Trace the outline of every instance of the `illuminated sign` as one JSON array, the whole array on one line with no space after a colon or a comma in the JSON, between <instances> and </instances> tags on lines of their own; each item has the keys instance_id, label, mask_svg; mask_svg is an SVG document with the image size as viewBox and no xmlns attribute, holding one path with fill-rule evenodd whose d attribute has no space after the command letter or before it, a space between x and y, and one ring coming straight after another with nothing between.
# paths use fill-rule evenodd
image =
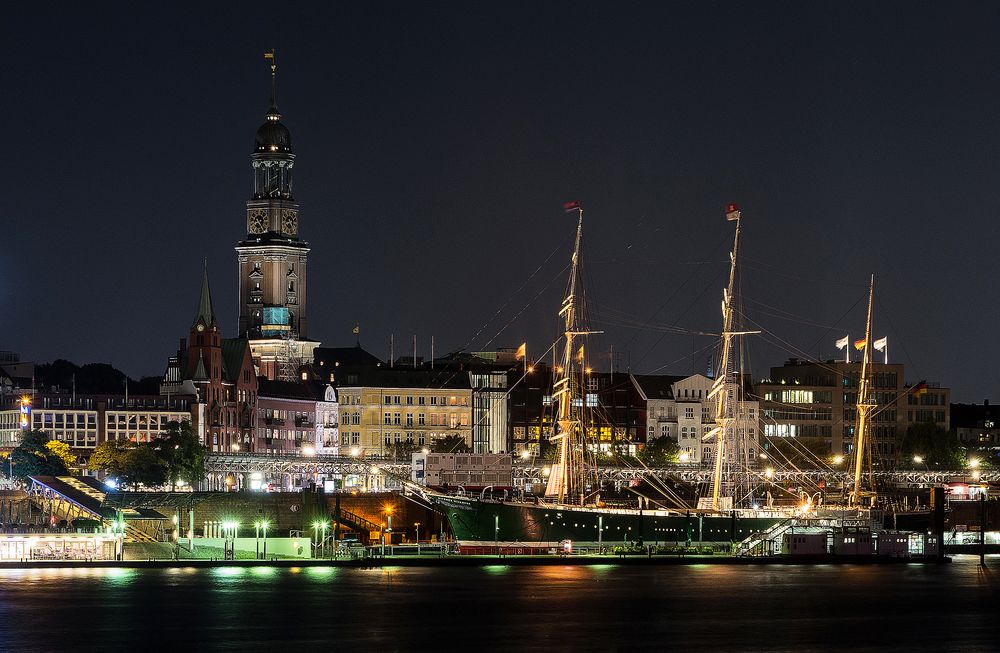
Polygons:
<instances>
[{"instance_id":1,"label":"illuminated sign","mask_svg":"<svg viewBox=\"0 0 1000 653\"><path fill-rule=\"evenodd\" d=\"M27 431L30 427L31 405L31 401L29 397L22 397L20 401L20 428Z\"/></svg>"}]
</instances>

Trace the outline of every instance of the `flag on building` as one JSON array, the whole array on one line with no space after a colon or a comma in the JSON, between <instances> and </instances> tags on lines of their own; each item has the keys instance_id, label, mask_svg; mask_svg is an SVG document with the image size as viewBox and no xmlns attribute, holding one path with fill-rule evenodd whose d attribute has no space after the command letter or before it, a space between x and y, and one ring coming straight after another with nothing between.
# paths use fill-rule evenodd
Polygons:
<instances>
[{"instance_id":1,"label":"flag on building","mask_svg":"<svg viewBox=\"0 0 1000 653\"><path fill-rule=\"evenodd\" d=\"M885 351L887 344L887 336L882 338L878 339L873 342L873 348L879 351Z\"/></svg>"},{"instance_id":2,"label":"flag on building","mask_svg":"<svg viewBox=\"0 0 1000 653\"><path fill-rule=\"evenodd\" d=\"M835 342L835 346L839 349L843 349L847 347L849 343L849 336L845 336Z\"/></svg>"},{"instance_id":3,"label":"flag on building","mask_svg":"<svg viewBox=\"0 0 1000 653\"><path fill-rule=\"evenodd\" d=\"M737 204L732 203L727 205L726 210L726 217L727 221L734 221L739 220L741 216L741 212Z\"/></svg>"},{"instance_id":4,"label":"flag on building","mask_svg":"<svg viewBox=\"0 0 1000 653\"><path fill-rule=\"evenodd\" d=\"M516 360L521 360L526 358L526 343L522 343L518 348L515 355Z\"/></svg>"},{"instance_id":5,"label":"flag on building","mask_svg":"<svg viewBox=\"0 0 1000 653\"><path fill-rule=\"evenodd\" d=\"M584 359L584 345L581 345L579 350L578 353L578 360L582 363Z\"/></svg>"},{"instance_id":6,"label":"flag on building","mask_svg":"<svg viewBox=\"0 0 1000 653\"><path fill-rule=\"evenodd\" d=\"M927 393L928 387L926 381L921 381L913 387L912 394L919 397Z\"/></svg>"},{"instance_id":7,"label":"flag on building","mask_svg":"<svg viewBox=\"0 0 1000 653\"><path fill-rule=\"evenodd\" d=\"M568 201L563 204L564 211L568 213L574 211L582 210L581 202L577 200Z\"/></svg>"},{"instance_id":8,"label":"flag on building","mask_svg":"<svg viewBox=\"0 0 1000 653\"><path fill-rule=\"evenodd\" d=\"M864 349L867 343L867 339L859 339L854 342L854 345L855 349L859 351Z\"/></svg>"}]
</instances>

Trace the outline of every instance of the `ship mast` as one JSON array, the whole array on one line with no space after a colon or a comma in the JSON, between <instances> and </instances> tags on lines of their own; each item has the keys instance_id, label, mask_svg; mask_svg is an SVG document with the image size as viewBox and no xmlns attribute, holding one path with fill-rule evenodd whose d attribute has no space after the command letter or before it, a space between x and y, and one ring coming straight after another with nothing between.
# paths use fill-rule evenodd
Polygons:
<instances>
[{"instance_id":1,"label":"ship mast","mask_svg":"<svg viewBox=\"0 0 1000 653\"><path fill-rule=\"evenodd\" d=\"M582 413L582 402L573 402L582 396L580 390L584 370L582 345L577 352L575 343L576 337L598 332L585 330L581 325L583 309L581 298L580 259L582 240L583 209L579 202L568 202L564 206L567 212L577 211L578 221L567 291L559 311L564 323L564 346L562 354L562 366L554 369L553 400L556 407L555 428L549 440L558 447L557 462L551 466L545 496L556 499L558 503L570 502L583 504L585 500L585 468L583 459L585 452Z\"/></svg>"},{"instance_id":2,"label":"ship mast","mask_svg":"<svg viewBox=\"0 0 1000 653\"><path fill-rule=\"evenodd\" d=\"M869 415L874 406L871 388L872 342L871 338L872 330L873 299L874 287L874 275L871 275L870 284L862 365L858 388L858 395L856 407L857 413L857 422L855 438L855 469L853 490L852 495L852 505L859 505L861 497L861 479L864 461L866 457L866 446L870 448L871 444L867 442L870 429Z\"/></svg>"},{"instance_id":3,"label":"ship mast","mask_svg":"<svg viewBox=\"0 0 1000 653\"><path fill-rule=\"evenodd\" d=\"M735 381L732 366L732 342L733 336L742 334L733 331L733 299L735 287L737 257L740 234L740 209L735 205L728 205L726 214L727 220L736 222L734 242L730 257L731 263L727 287L723 291L722 311L723 323L720 360L716 374L716 379L707 399L716 398L716 426L709 434L709 438L713 433L716 441L712 482L712 510L720 510L720 495L722 483L722 472L726 457L730 455L729 448L733 446L735 414L734 406L735 396Z\"/></svg>"}]
</instances>

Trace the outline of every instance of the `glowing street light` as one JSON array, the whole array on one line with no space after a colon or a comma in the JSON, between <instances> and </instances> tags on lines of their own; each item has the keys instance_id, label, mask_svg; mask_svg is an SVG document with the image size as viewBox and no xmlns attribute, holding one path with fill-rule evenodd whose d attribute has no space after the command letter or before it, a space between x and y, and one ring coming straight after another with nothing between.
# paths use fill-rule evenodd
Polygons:
<instances>
[{"instance_id":1,"label":"glowing street light","mask_svg":"<svg viewBox=\"0 0 1000 653\"><path fill-rule=\"evenodd\" d=\"M837 455L833 458L833 462L835 465L839 465L843 463L844 459L845 458L841 455Z\"/></svg>"},{"instance_id":2,"label":"glowing street light","mask_svg":"<svg viewBox=\"0 0 1000 653\"><path fill-rule=\"evenodd\" d=\"M314 446L310 445L305 445L302 449L302 454L307 457L311 457L316 455L316 450Z\"/></svg>"},{"instance_id":3,"label":"glowing street light","mask_svg":"<svg viewBox=\"0 0 1000 653\"><path fill-rule=\"evenodd\" d=\"M923 463L924 462L923 457L919 455L915 455L912 459L914 463L919 464Z\"/></svg>"},{"instance_id":4,"label":"glowing street light","mask_svg":"<svg viewBox=\"0 0 1000 653\"><path fill-rule=\"evenodd\" d=\"M980 463L979 459L973 458L968 461L968 466L973 469L979 467Z\"/></svg>"},{"instance_id":5,"label":"glowing street light","mask_svg":"<svg viewBox=\"0 0 1000 653\"><path fill-rule=\"evenodd\" d=\"M765 476L769 479L773 478L775 473L774 469L770 467L768 467L765 471Z\"/></svg>"}]
</instances>

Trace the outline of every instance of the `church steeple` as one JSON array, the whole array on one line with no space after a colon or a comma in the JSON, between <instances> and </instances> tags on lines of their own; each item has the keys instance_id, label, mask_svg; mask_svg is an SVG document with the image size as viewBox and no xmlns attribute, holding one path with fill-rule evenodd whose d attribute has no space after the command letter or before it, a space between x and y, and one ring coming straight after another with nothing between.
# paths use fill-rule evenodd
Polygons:
<instances>
[{"instance_id":1,"label":"church steeple","mask_svg":"<svg viewBox=\"0 0 1000 653\"><path fill-rule=\"evenodd\" d=\"M192 328L196 328L200 322L205 329L211 329L216 326L216 320L212 303L206 260L203 274L203 278L197 313L192 324Z\"/></svg>"},{"instance_id":2,"label":"church steeple","mask_svg":"<svg viewBox=\"0 0 1000 653\"><path fill-rule=\"evenodd\" d=\"M297 360L311 360L311 351L319 344L308 339L307 300L307 269L309 246L299 235L299 206L293 195L292 179L295 160L290 132L284 125L277 104L275 55L272 51L264 54L270 72L270 96L265 121L257 130L251 157L253 172L253 192L246 204L246 236L238 243L240 312L239 319L239 335L249 339L253 357L260 374L271 379L277 378L280 360L288 361L292 350ZM293 369L289 364L280 369Z\"/></svg>"}]
</instances>

